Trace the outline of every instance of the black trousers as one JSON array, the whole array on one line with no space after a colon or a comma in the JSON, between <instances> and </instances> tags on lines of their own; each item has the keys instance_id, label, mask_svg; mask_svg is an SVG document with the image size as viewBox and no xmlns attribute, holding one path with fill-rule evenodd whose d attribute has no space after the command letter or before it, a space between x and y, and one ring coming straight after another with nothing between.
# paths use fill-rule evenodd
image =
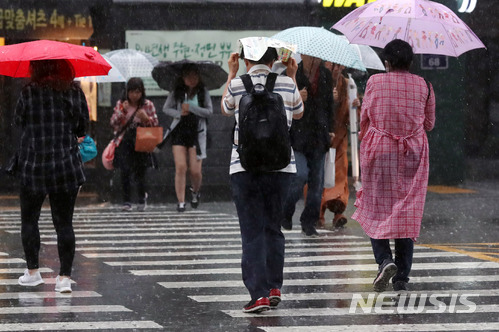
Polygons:
<instances>
[{"instance_id":1,"label":"black trousers","mask_svg":"<svg viewBox=\"0 0 499 332\"><path fill-rule=\"evenodd\" d=\"M397 267L397 274L393 277L392 282L400 281L409 282L409 274L411 270L413 258L414 242L411 238L404 238L402 239L394 239L395 245L395 259L394 261ZM375 239L371 238L371 242L376 262L379 266L386 258L393 259L389 241L388 239Z\"/></svg>"},{"instance_id":2,"label":"black trousers","mask_svg":"<svg viewBox=\"0 0 499 332\"><path fill-rule=\"evenodd\" d=\"M75 237L72 222L75 203L78 192L78 188L68 192L52 193L48 193L51 209L52 219L57 235L58 252L60 263L60 270L59 275L70 276L75 253ZM22 242L28 269L39 269L39 264L40 238L39 227L38 223L43 202L47 194L29 191L25 188L21 188L20 196L21 214L21 234Z\"/></svg>"}]
</instances>

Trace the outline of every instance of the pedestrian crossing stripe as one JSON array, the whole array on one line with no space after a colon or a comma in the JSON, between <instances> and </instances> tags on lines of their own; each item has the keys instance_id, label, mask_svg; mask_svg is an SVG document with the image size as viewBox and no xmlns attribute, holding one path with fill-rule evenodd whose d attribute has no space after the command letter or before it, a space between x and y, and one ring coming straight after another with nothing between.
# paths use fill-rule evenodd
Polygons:
<instances>
[{"instance_id":1,"label":"pedestrian crossing stripe","mask_svg":"<svg viewBox=\"0 0 499 332\"><path fill-rule=\"evenodd\" d=\"M495 322L458 323L447 323L441 322L437 324L426 323L428 324L395 324L373 325L341 325L319 326L290 326L286 327L268 326L261 326L260 329L266 332L342 332L346 331L353 332L382 332L391 331L395 332L420 331L432 331L436 332L441 331L499 331L499 323Z\"/></svg>"},{"instance_id":2,"label":"pedestrian crossing stripe","mask_svg":"<svg viewBox=\"0 0 499 332\"><path fill-rule=\"evenodd\" d=\"M0 274L23 274L26 269L27 268L0 268ZM41 273L49 273L54 272L52 269L48 268L40 268L39 271Z\"/></svg>"},{"instance_id":3,"label":"pedestrian crossing stripe","mask_svg":"<svg viewBox=\"0 0 499 332\"><path fill-rule=\"evenodd\" d=\"M152 257L166 257L189 256L200 256L231 255L241 255L242 252L240 243L239 245L227 246L227 248L234 247L240 248L235 250L223 249L218 246L219 250L184 251L164 252L144 252L134 253L130 252L118 253L114 252L108 253L83 253L82 256L89 258L118 258L125 257L129 258L134 257L141 257L145 258ZM338 253L355 251L356 252L372 252L371 246L359 247L333 247L340 243L333 243L331 247L298 247L286 248L286 253L290 254L303 253ZM448 255L448 257L459 256L465 256L458 253L447 253L436 252L429 254L439 258L442 255ZM414 249L417 253L418 251L431 250L428 248L416 247ZM364 256L374 259L372 253ZM174 249L174 247L164 247L165 250ZM213 246L200 246L204 248L213 248ZM335 257L340 257L345 255L335 255ZM153 249L146 247L141 247L144 249ZM195 249L200 249L197 245ZM87 251L81 249L79 251ZM420 254L416 253L416 257Z\"/></svg>"},{"instance_id":4,"label":"pedestrian crossing stripe","mask_svg":"<svg viewBox=\"0 0 499 332\"><path fill-rule=\"evenodd\" d=\"M311 293L283 293L282 298L283 301L302 301L325 300L351 300L354 295L359 295L366 299L372 292L341 292L337 293L325 292L315 292ZM424 294L429 296L434 295L439 295L439 298L443 298L450 297L455 294L464 294L468 295L468 298L479 297L495 297L499 296L499 290L495 289L474 290L466 289L446 289L442 290L427 290L411 291L408 295L414 294L419 295ZM217 295L199 295L187 296L191 299L197 302L205 303L224 302L244 302L248 300L248 294L239 294L225 295L221 294ZM382 294L387 297L397 297L399 294L395 292L383 292Z\"/></svg>"},{"instance_id":5,"label":"pedestrian crossing stripe","mask_svg":"<svg viewBox=\"0 0 499 332\"><path fill-rule=\"evenodd\" d=\"M493 262L499 263L499 257L494 257L494 254L481 252L471 251L467 250L459 249L459 244L453 245L440 245L428 244L424 244L422 245L432 249L445 251L458 253L466 255L470 257L476 258L481 260L485 260Z\"/></svg>"},{"instance_id":6,"label":"pedestrian crossing stripe","mask_svg":"<svg viewBox=\"0 0 499 332\"><path fill-rule=\"evenodd\" d=\"M242 260L239 258L230 259L230 258L217 259L201 258L203 259L175 260L153 261L149 260L137 261L108 261L103 263L112 266L168 266L191 265L225 264L239 264ZM285 259L285 263L316 262L347 260L373 260L373 254L367 254L363 255L357 254L348 254L346 255L327 255L311 256L289 257ZM414 258L426 258L449 257L466 257L466 256L458 253L436 252L426 252L424 253L414 253ZM208 256L211 253L207 253ZM151 255L150 257L155 257Z\"/></svg>"},{"instance_id":7,"label":"pedestrian crossing stripe","mask_svg":"<svg viewBox=\"0 0 499 332\"><path fill-rule=\"evenodd\" d=\"M113 239L111 243L118 244L147 243L191 243L200 242L204 243L209 242L217 243L221 242L225 243L230 242L241 242L240 238L229 239L229 238L164 238L159 239L127 239L119 240ZM94 244L109 244L110 240L109 239L103 240L90 240L84 239L76 242L77 246L81 245ZM318 238L301 238L300 241L306 241L317 245ZM43 244L48 245L57 245L57 241L42 241ZM334 240L334 235L330 238L323 237L318 239L328 240L326 241ZM330 245L330 242L324 242L324 245ZM361 243L367 245L366 241ZM359 239L363 237L361 237L354 237Z\"/></svg>"},{"instance_id":8,"label":"pedestrian crossing stripe","mask_svg":"<svg viewBox=\"0 0 499 332\"><path fill-rule=\"evenodd\" d=\"M0 331L44 331L51 330L49 331L76 330L104 330L109 329L113 330L118 329L163 329L162 326L152 321L94 321L92 322L69 322L47 323L40 322L34 323L24 323L0 324Z\"/></svg>"},{"instance_id":9,"label":"pedestrian crossing stripe","mask_svg":"<svg viewBox=\"0 0 499 332\"><path fill-rule=\"evenodd\" d=\"M389 310L384 311L370 312L364 312L361 310L357 310L354 312L350 312L350 308L298 308L286 309L280 308L277 310L271 310L256 314L246 313L242 312L242 310L223 310L221 311L233 318L254 317L264 318L265 317L304 317L333 316L344 316L353 315L357 316L372 315L393 315L394 313ZM472 313L499 313L499 306L494 304L490 305L476 305L476 310ZM445 315L434 308L434 306L425 306L426 311L425 314L434 314ZM462 314L470 313L468 306L456 306L456 311ZM411 313L410 311L406 313L409 315L419 313Z\"/></svg>"},{"instance_id":10,"label":"pedestrian crossing stripe","mask_svg":"<svg viewBox=\"0 0 499 332\"><path fill-rule=\"evenodd\" d=\"M25 260L18 258L10 258L6 259L0 258L0 264L10 264L21 263L25 263Z\"/></svg>"},{"instance_id":11,"label":"pedestrian crossing stripe","mask_svg":"<svg viewBox=\"0 0 499 332\"><path fill-rule=\"evenodd\" d=\"M38 313L42 314L65 313L84 313L115 312L131 312L132 310L120 305L89 305L85 306L67 305L58 305L56 306L47 306L9 307L0 307L0 314L4 315L13 314L33 314Z\"/></svg>"},{"instance_id":12,"label":"pedestrian crossing stripe","mask_svg":"<svg viewBox=\"0 0 499 332\"><path fill-rule=\"evenodd\" d=\"M287 244L286 252L314 252L317 250L321 251L342 252L351 252L352 250L363 251L371 250L370 244L363 242L331 242L326 249L323 244L317 243L291 243ZM140 246L107 246L91 247L79 246L76 250L85 252L90 251L128 251L156 250L160 249L164 250L203 249L212 249L214 245L204 245L196 244L194 245L162 245ZM196 253L211 253L218 251L230 250L232 248L239 249L232 251L241 253L241 243L235 244L217 244L216 250L190 251L182 252L183 251L170 252L140 252L135 254L140 255L148 255L167 254L167 256L177 253L181 254ZM102 255L111 255L108 257L120 257L118 256L113 256L118 253L102 253ZM430 248L422 247L415 247L415 250L431 250ZM93 253L89 253L87 257L95 257ZM354 245L363 246L355 248L349 247ZM288 247L296 247L301 249L293 249Z\"/></svg>"},{"instance_id":13,"label":"pedestrian crossing stripe","mask_svg":"<svg viewBox=\"0 0 499 332\"><path fill-rule=\"evenodd\" d=\"M285 278L283 287L296 286L326 286L349 285L371 285L375 276L368 278L331 278L295 279ZM416 284L421 284L426 283L430 284L441 283L467 283L490 282L499 282L499 275L475 275L465 275L453 276L439 275L438 277L432 276L424 276L420 277L416 276L411 276L411 283ZM226 280L204 281L192 281L158 282L158 284L167 289L194 288L246 288L239 277L238 279Z\"/></svg>"},{"instance_id":14,"label":"pedestrian crossing stripe","mask_svg":"<svg viewBox=\"0 0 499 332\"><path fill-rule=\"evenodd\" d=\"M9 299L36 299L59 298L77 298L98 297L102 297L102 295L96 292L92 291L74 291L71 293L62 293L51 291L53 292L18 292L0 293L0 300Z\"/></svg>"},{"instance_id":15,"label":"pedestrian crossing stripe","mask_svg":"<svg viewBox=\"0 0 499 332\"><path fill-rule=\"evenodd\" d=\"M371 271L378 271L378 264L353 264L351 265L326 265L322 266L318 265L291 267L284 267L284 274L295 273L306 273L329 272L348 272ZM222 274L241 274L241 267L237 268L224 268L202 269L181 269L167 270L163 269L151 270L129 270L133 275L140 276L181 275L199 275ZM434 270L477 269L499 269L499 264L494 262L442 262L437 264L433 263L415 263L411 266L413 271L422 270Z\"/></svg>"},{"instance_id":16,"label":"pedestrian crossing stripe","mask_svg":"<svg viewBox=\"0 0 499 332\"><path fill-rule=\"evenodd\" d=\"M200 232L196 231L178 232L154 232L134 233L133 236L136 237L169 237L186 236L191 237L204 236L211 235L209 236L228 235L240 235L240 231L239 230L235 231L208 231ZM108 238L110 234L97 234L78 232L79 237L92 238ZM124 234L113 233L113 237L130 237L130 233L128 232ZM48 235L41 235L40 238L43 239L48 239L53 238L56 236L54 232L51 232L54 234ZM319 234L332 233L332 231L319 231ZM301 234L301 231L289 231L292 233L297 234ZM10 231L9 233L20 233L20 231L16 231L14 232Z\"/></svg>"},{"instance_id":17,"label":"pedestrian crossing stripe","mask_svg":"<svg viewBox=\"0 0 499 332\"><path fill-rule=\"evenodd\" d=\"M0 285L18 285L18 278L12 279L10 279L0 278ZM43 281L44 279L44 284L55 284L55 278L48 278L43 275L42 274ZM71 283L73 284L77 283L73 280L71 280ZM43 268L42 268L38 270L43 272ZM51 269L50 272L53 272Z\"/></svg>"}]
</instances>

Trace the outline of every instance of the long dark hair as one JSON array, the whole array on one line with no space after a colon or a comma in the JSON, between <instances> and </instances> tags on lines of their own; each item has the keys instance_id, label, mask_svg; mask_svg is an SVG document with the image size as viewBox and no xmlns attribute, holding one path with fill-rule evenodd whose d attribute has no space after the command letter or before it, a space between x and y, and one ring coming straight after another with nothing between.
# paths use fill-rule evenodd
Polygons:
<instances>
[{"instance_id":1,"label":"long dark hair","mask_svg":"<svg viewBox=\"0 0 499 332\"><path fill-rule=\"evenodd\" d=\"M30 73L32 82L41 86L47 86L58 91L67 91L75 84L73 81L75 77L74 69L72 65L69 61L62 59L57 59L53 60L36 60L30 62Z\"/></svg>"},{"instance_id":2,"label":"long dark hair","mask_svg":"<svg viewBox=\"0 0 499 332\"><path fill-rule=\"evenodd\" d=\"M145 103L146 96L144 84L142 79L138 77L133 77L128 80L124 94L121 99L122 103L123 102L128 99L128 95L129 91L138 90L141 92L141 97L138 102L138 106L140 107L144 105Z\"/></svg>"},{"instance_id":3,"label":"long dark hair","mask_svg":"<svg viewBox=\"0 0 499 332\"><path fill-rule=\"evenodd\" d=\"M176 102L184 102L185 96L187 92L188 94L189 89L184 82L184 77L188 76L189 74L194 73L199 76L199 81L198 85L194 89L193 94L198 96L198 102L200 107L204 107L204 100L205 96L204 91L204 84L201 79L200 71L197 65L193 63L192 64L184 64L182 68L181 75L177 78L175 86L174 94Z\"/></svg>"}]
</instances>

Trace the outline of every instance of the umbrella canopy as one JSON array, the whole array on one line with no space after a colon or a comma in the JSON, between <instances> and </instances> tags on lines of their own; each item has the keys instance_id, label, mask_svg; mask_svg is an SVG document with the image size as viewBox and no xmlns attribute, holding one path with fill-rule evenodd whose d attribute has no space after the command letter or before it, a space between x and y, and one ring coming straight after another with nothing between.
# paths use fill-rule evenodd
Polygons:
<instances>
[{"instance_id":1,"label":"umbrella canopy","mask_svg":"<svg viewBox=\"0 0 499 332\"><path fill-rule=\"evenodd\" d=\"M153 68L152 75L153 79L158 83L158 86L167 91L172 91L175 87L175 83L177 79L181 74L183 66L187 64L195 64L199 69L201 80L207 89L212 90L220 88L227 81L228 73L220 66L210 61L193 61L185 59L177 62L161 62Z\"/></svg>"},{"instance_id":2,"label":"umbrella canopy","mask_svg":"<svg viewBox=\"0 0 499 332\"><path fill-rule=\"evenodd\" d=\"M151 77L151 73L153 69L159 62L158 60L149 54L144 52L131 49L119 49L106 53L104 56L108 62L112 64L126 80L132 77Z\"/></svg>"},{"instance_id":3,"label":"umbrella canopy","mask_svg":"<svg viewBox=\"0 0 499 332\"><path fill-rule=\"evenodd\" d=\"M448 55L456 57L465 52L473 49L486 47L463 21L447 7L441 4L427 0L376 0L378 1L366 4L354 10L335 24L333 28L343 33L352 43L368 45L383 48L390 40L401 39L407 42L412 46L415 53Z\"/></svg>"},{"instance_id":4,"label":"umbrella canopy","mask_svg":"<svg viewBox=\"0 0 499 332\"><path fill-rule=\"evenodd\" d=\"M350 45L348 42L339 36L323 28L302 26L300 27L295 27L284 30L271 37L274 39L280 40L297 45L297 53L313 56L323 60L333 62L351 68L366 71L366 69L355 50Z\"/></svg>"},{"instance_id":5,"label":"umbrella canopy","mask_svg":"<svg viewBox=\"0 0 499 332\"><path fill-rule=\"evenodd\" d=\"M77 78L77 80L82 81L92 82L99 83L125 82L127 81L127 80L119 70L113 64L108 62L111 66L111 70L109 71L108 75L90 76L86 76Z\"/></svg>"},{"instance_id":6,"label":"umbrella canopy","mask_svg":"<svg viewBox=\"0 0 499 332\"><path fill-rule=\"evenodd\" d=\"M365 67L369 69L373 69L383 71L385 71L385 67L382 61L376 51L369 46L368 45L350 44L353 49L357 52L361 60ZM346 37L342 35L341 37L348 41Z\"/></svg>"},{"instance_id":7,"label":"umbrella canopy","mask_svg":"<svg viewBox=\"0 0 499 332\"><path fill-rule=\"evenodd\" d=\"M4 75L14 77L30 77L29 65L31 61L64 59L69 61L72 65L75 71L75 77L95 75L107 75L112 66L96 51L93 48L61 42L46 40L35 41L15 44L0 47L0 75Z\"/></svg>"}]
</instances>

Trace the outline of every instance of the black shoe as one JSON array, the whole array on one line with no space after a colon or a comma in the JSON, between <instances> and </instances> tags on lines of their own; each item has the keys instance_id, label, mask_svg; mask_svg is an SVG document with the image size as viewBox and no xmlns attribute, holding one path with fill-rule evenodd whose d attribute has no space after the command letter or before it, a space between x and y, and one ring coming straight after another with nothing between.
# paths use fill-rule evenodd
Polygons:
<instances>
[{"instance_id":1,"label":"black shoe","mask_svg":"<svg viewBox=\"0 0 499 332\"><path fill-rule=\"evenodd\" d=\"M200 194L199 192L195 193L192 187L189 187L189 189L191 193L192 197L191 202L191 206L194 210L195 209L198 207L200 199Z\"/></svg>"},{"instance_id":2,"label":"black shoe","mask_svg":"<svg viewBox=\"0 0 499 332\"><path fill-rule=\"evenodd\" d=\"M404 291L408 291L407 282L401 281L397 281L395 282L394 282L392 286L393 286L393 290L397 292Z\"/></svg>"},{"instance_id":3,"label":"black shoe","mask_svg":"<svg viewBox=\"0 0 499 332\"><path fill-rule=\"evenodd\" d=\"M335 215L332 222L334 228L343 228L347 221L346 217L341 214L335 214Z\"/></svg>"},{"instance_id":4,"label":"black shoe","mask_svg":"<svg viewBox=\"0 0 499 332\"><path fill-rule=\"evenodd\" d=\"M177 206L177 211L180 212L185 212L186 208L185 210L185 203L178 203Z\"/></svg>"},{"instance_id":5,"label":"black shoe","mask_svg":"<svg viewBox=\"0 0 499 332\"><path fill-rule=\"evenodd\" d=\"M388 285L390 280L397 272L397 267L392 259L385 259L383 263L379 266L379 270L378 274L373 283L373 287L375 292L384 292Z\"/></svg>"},{"instance_id":6,"label":"black shoe","mask_svg":"<svg viewBox=\"0 0 499 332\"><path fill-rule=\"evenodd\" d=\"M292 221L290 220L288 221L287 219L283 219L281 222L281 225L283 229L288 230L292 230Z\"/></svg>"},{"instance_id":7,"label":"black shoe","mask_svg":"<svg viewBox=\"0 0 499 332\"><path fill-rule=\"evenodd\" d=\"M306 228L306 229L302 227L302 232L306 237L315 238L320 236L320 235L315 228L316 227L312 227Z\"/></svg>"}]
</instances>

